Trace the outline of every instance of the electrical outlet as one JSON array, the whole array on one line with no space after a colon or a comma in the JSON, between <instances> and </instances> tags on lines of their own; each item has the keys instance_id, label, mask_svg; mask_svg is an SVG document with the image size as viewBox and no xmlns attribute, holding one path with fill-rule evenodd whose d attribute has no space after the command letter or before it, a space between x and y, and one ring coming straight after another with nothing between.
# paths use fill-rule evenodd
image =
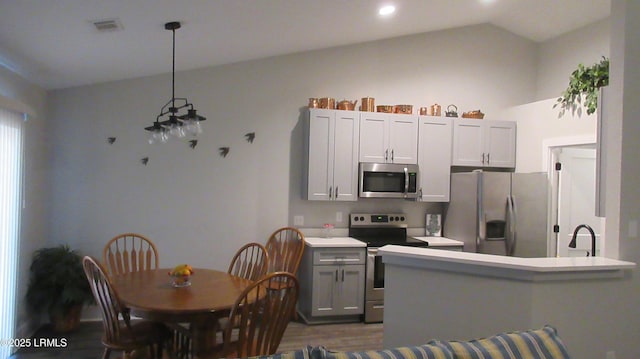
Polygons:
<instances>
[{"instance_id":1,"label":"electrical outlet","mask_svg":"<svg viewBox=\"0 0 640 359\"><path fill-rule=\"evenodd\" d=\"M616 356L615 351L610 351L606 352L606 359L616 359Z\"/></svg>"},{"instance_id":2,"label":"electrical outlet","mask_svg":"<svg viewBox=\"0 0 640 359\"><path fill-rule=\"evenodd\" d=\"M303 226L304 224L304 216L300 215L297 215L293 217L294 226Z\"/></svg>"},{"instance_id":3,"label":"electrical outlet","mask_svg":"<svg viewBox=\"0 0 640 359\"><path fill-rule=\"evenodd\" d=\"M336 222L341 223L343 220L343 213L341 212L336 212Z\"/></svg>"}]
</instances>

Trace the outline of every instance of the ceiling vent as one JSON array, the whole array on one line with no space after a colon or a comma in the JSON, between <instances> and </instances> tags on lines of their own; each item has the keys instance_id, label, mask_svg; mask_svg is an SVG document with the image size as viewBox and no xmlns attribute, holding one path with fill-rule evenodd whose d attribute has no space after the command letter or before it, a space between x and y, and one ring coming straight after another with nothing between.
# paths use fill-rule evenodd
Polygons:
<instances>
[{"instance_id":1,"label":"ceiling vent","mask_svg":"<svg viewBox=\"0 0 640 359\"><path fill-rule=\"evenodd\" d=\"M117 19L101 19L103 20L98 20L92 21L92 23L96 29L100 32L109 32L116 31L124 29L123 28L119 20Z\"/></svg>"}]
</instances>

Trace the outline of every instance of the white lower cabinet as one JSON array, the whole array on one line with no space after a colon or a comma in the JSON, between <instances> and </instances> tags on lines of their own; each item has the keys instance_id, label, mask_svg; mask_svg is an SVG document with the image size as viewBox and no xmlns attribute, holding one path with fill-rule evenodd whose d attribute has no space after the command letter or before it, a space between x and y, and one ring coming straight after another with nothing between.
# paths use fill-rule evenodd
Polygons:
<instances>
[{"instance_id":1,"label":"white lower cabinet","mask_svg":"<svg viewBox=\"0 0 640 359\"><path fill-rule=\"evenodd\" d=\"M304 320L309 323L320 322L359 321L361 316L364 312L365 268L366 248L320 248L306 247L298 274L301 291L298 303L298 310Z\"/></svg>"},{"instance_id":2,"label":"white lower cabinet","mask_svg":"<svg viewBox=\"0 0 640 359\"><path fill-rule=\"evenodd\" d=\"M418 148L418 164L420 169L419 188L419 200L430 202L448 202L450 197L451 146L452 142L452 122L450 118L446 118L429 116L420 116L418 121L419 125Z\"/></svg>"}]
</instances>

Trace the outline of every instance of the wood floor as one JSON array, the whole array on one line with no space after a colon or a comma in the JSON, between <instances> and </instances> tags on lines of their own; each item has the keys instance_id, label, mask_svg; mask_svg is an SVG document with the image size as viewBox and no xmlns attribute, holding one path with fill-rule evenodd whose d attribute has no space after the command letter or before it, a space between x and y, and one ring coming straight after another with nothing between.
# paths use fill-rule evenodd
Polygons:
<instances>
[{"instance_id":1,"label":"wood floor","mask_svg":"<svg viewBox=\"0 0 640 359\"><path fill-rule=\"evenodd\" d=\"M382 349L382 324L365 324L361 323L316 325L310 326L296 322L290 322L279 348L281 352L298 349L310 345L314 346L321 345L331 350L345 350L353 351ZM78 329L69 334L61 335L54 335L48 327L44 327L35 334L34 339L43 338L57 338L61 344L63 337L66 341L66 348L37 348L23 349L14 354L10 359L49 359L53 358L86 359L95 359L101 357L103 350L101 343L102 327L101 322L83 322ZM117 355L112 355L112 358L117 358Z\"/></svg>"}]
</instances>

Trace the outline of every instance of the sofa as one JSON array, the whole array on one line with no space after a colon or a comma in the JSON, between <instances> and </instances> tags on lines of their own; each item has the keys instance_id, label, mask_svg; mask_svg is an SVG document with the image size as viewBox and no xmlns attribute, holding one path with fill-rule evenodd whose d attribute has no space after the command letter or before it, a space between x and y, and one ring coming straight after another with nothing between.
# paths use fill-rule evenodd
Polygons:
<instances>
[{"instance_id":1,"label":"sofa","mask_svg":"<svg viewBox=\"0 0 640 359\"><path fill-rule=\"evenodd\" d=\"M570 357L566 348L554 327L547 325L540 329L503 333L485 338L466 341L454 341L432 340L423 345L359 352L335 352L323 347L307 347L299 350L276 354L271 356L255 357L261 359L569 359Z\"/></svg>"}]
</instances>

